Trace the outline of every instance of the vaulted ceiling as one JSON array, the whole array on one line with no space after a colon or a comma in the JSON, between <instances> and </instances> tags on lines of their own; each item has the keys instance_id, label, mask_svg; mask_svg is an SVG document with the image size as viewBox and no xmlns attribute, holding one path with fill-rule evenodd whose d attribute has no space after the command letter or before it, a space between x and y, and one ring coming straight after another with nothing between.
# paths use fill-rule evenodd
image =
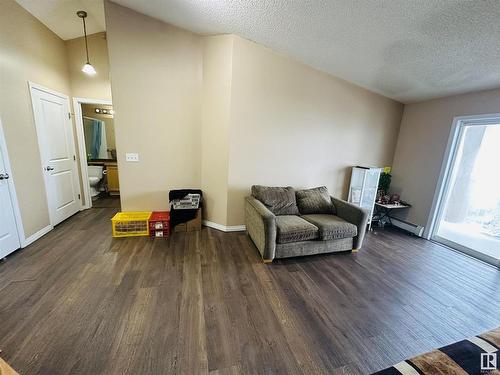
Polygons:
<instances>
[{"instance_id":1,"label":"vaulted ceiling","mask_svg":"<svg viewBox=\"0 0 500 375\"><path fill-rule=\"evenodd\" d=\"M105 22L103 0L16 0L16 2L30 12L63 40L68 40L83 36L83 28L81 19L77 17L76 12L80 10L85 10L88 14L86 21L87 33L90 34L105 31Z\"/></svg>"},{"instance_id":2,"label":"vaulted ceiling","mask_svg":"<svg viewBox=\"0 0 500 375\"><path fill-rule=\"evenodd\" d=\"M269 0L114 0L114 2L155 18L201 34L233 33L264 45L304 63L401 102L410 102L490 88L500 88L500 0L316 0L311 1ZM61 26L66 20L58 15L57 5L67 7L69 3L87 4L90 8L98 6L100 0L17 0L29 10L25 3L39 4L32 12L65 40L76 32ZM100 20L104 16L98 15L95 19Z\"/></svg>"}]
</instances>

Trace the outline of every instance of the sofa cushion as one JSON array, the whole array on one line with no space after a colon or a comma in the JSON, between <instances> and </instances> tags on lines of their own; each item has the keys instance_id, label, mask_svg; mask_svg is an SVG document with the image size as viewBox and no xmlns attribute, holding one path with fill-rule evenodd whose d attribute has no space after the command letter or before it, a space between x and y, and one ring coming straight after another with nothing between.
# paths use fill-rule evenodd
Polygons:
<instances>
[{"instance_id":1,"label":"sofa cushion","mask_svg":"<svg viewBox=\"0 0 500 375\"><path fill-rule=\"evenodd\" d=\"M291 187L270 187L258 185L254 185L251 190L254 197L260 201L272 212L276 215L295 215L300 214L296 204L295 190Z\"/></svg>"},{"instance_id":2,"label":"sofa cushion","mask_svg":"<svg viewBox=\"0 0 500 375\"><path fill-rule=\"evenodd\" d=\"M322 240L327 240L347 238L351 238L357 236L357 228L355 225L350 223L339 217L334 215L322 214L310 214L306 215L302 215L301 217L319 228L319 238Z\"/></svg>"},{"instance_id":3,"label":"sofa cushion","mask_svg":"<svg viewBox=\"0 0 500 375\"><path fill-rule=\"evenodd\" d=\"M277 230L276 234L277 242L281 244L286 243L316 239L318 238L318 227L303 219L295 215L284 215L276 217L276 224Z\"/></svg>"},{"instance_id":4,"label":"sofa cushion","mask_svg":"<svg viewBox=\"0 0 500 375\"><path fill-rule=\"evenodd\" d=\"M299 210L302 215L309 214L335 214L335 209L330 196L327 188L325 186L321 187L300 190L296 191L296 195L297 205Z\"/></svg>"}]
</instances>

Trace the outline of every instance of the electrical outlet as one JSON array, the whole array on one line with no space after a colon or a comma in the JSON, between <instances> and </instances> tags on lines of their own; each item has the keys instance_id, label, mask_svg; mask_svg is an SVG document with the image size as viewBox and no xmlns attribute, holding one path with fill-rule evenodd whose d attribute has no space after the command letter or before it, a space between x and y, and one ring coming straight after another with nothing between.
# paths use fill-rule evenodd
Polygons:
<instances>
[{"instance_id":1,"label":"electrical outlet","mask_svg":"<svg viewBox=\"0 0 500 375\"><path fill-rule=\"evenodd\" d=\"M138 162L139 160L139 154L137 153L126 153L126 161L129 162Z\"/></svg>"}]
</instances>

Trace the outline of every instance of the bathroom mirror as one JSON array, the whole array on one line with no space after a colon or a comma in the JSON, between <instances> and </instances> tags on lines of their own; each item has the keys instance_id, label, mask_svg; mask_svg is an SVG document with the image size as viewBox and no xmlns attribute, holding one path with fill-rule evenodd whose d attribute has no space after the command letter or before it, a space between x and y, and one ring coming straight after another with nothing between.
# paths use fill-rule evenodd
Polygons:
<instances>
[{"instance_id":1,"label":"bathroom mirror","mask_svg":"<svg viewBox=\"0 0 500 375\"><path fill-rule=\"evenodd\" d=\"M115 135L113 115L109 114L96 113L95 109L93 105L82 105L83 115L83 125L87 157L87 161L97 161L116 160L116 156ZM112 106L98 106L101 107L108 107L112 110Z\"/></svg>"}]
</instances>

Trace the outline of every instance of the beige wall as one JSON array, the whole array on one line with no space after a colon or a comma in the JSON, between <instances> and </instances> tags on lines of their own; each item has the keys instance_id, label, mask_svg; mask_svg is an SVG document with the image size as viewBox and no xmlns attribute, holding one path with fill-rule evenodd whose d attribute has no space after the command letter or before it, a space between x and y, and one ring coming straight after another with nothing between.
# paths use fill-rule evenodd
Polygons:
<instances>
[{"instance_id":1,"label":"beige wall","mask_svg":"<svg viewBox=\"0 0 500 375\"><path fill-rule=\"evenodd\" d=\"M326 185L332 194L346 198L350 174L350 167L354 165L367 165L384 166L391 165L399 128L402 110L401 104L301 64L254 43L235 37L234 46L231 109L231 133L229 169L228 225L244 224L244 198L253 184L304 187Z\"/></svg>"},{"instance_id":2,"label":"beige wall","mask_svg":"<svg viewBox=\"0 0 500 375\"><path fill-rule=\"evenodd\" d=\"M85 42L83 37L65 41L67 62L69 72L72 97L80 98L106 100L111 100L111 85L109 77L109 60L107 48L106 33L97 33L88 36L88 44L90 61L96 70L97 74L93 76L88 75L82 72L81 69L86 60L85 47ZM85 204L87 200L83 186L82 174L79 153L77 152L78 169L80 180L80 187L82 199L82 203ZM75 136L75 143L78 147L78 142ZM72 100L70 105L73 106Z\"/></svg>"},{"instance_id":3,"label":"beige wall","mask_svg":"<svg viewBox=\"0 0 500 375\"><path fill-rule=\"evenodd\" d=\"M84 38L78 38L66 41L67 58L70 76L71 92L73 97L96 99L107 100L111 100L111 86L109 78L109 69L106 33L98 33L88 36L89 55L91 63L98 73L94 76L90 76L82 72L81 69L86 60Z\"/></svg>"},{"instance_id":4,"label":"beige wall","mask_svg":"<svg viewBox=\"0 0 500 375\"><path fill-rule=\"evenodd\" d=\"M203 61L203 86L202 109L201 144L201 187L204 193L205 209L205 217L209 220L223 225L227 224L228 165L231 92L232 63L233 43L234 37L229 35L204 38Z\"/></svg>"},{"instance_id":5,"label":"beige wall","mask_svg":"<svg viewBox=\"0 0 500 375\"><path fill-rule=\"evenodd\" d=\"M122 204L124 210L164 209L168 207L167 194L171 188L201 187L205 192L206 219L224 225L244 225L243 199L253 184L308 186L327 185L333 194L345 197L351 165L364 164L385 166L391 164L403 105L296 62L253 43L234 36L201 37L147 17L107 1L105 7L115 117ZM140 163L126 163L124 157L125 152L139 152Z\"/></svg>"},{"instance_id":6,"label":"beige wall","mask_svg":"<svg viewBox=\"0 0 500 375\"><path fill-rule=\"evenodd\" d=\"M400 104L293 61L255 44L234 36L202 37L152 19L106 1L106 18L113 92L122 202L124 210L165 209L168 205L167 193L172 188L201 187L205 191L207 219L225 225L243 225L243 199L252 184L309 186L326 184L334 194L345 196L349 167L356 164L391 165L401 108ZM30 80L73 96L106 99L111 98L106 71L106 41L100 33L90 39L91 59L98 72L98 77L90 78L80 74L83 55L82 39L63 42L30 15L12 1L1 0L2 32L2 116L14 170L26 234L30 235L49 223L44 189L32 190L30 186L44 186L41 173L21 173L27 170L40 170L40 162L26 81ZM125 152L139 152L140 163L125 163Z\"/></svg>"},{"instance_id":7,"label":"beige wall","mask_svg":"<svg viewBox=\"0 0 500 375\"><path fill-rule=\"evenodd\" d=\"M69 77L66 58L65 43L16 3L12 0L0 0L0 116L2 120L17 194L25 233L27 237L49 225L49 217L37 137L34 125L28 81L36 83L69 95L70 91Z\"/></svg>"},{"instance_id":8,"label":"beige wall","mask_svg":"<svg viewBox=\"0 0 500 375\"><path fill-rule=\"evenodd\" d=\"M426 226L430 213L436 187L454 117L459 116L483 114L500 113L500 89L455 96L418 103L406 105L404 111L400 133L395 153L393 167L393 181L390 189L400 193L403 199L414 205L402 218L417 225Z\"/></svg>"},{"instance_id":9,"label":"beige wall","mask_svg":"<svg viewBox=\"0 0 500 375\"><path fill-rule=\"evenodd\" d=\"M95 77L90 77L81 72L82 65L85 61L83 37L64 42L29 13L12 0L0 0L0 116L2 120L12 167L25 235L27 237L46 227L50 223L36 132L32 112L28 80L70 96L103 99L111 99L106 41L103 33L91 35L89 39L90 57L98 73Z\"/></svg>"},{"instance_id":10,"label":"beige wall","mask_svg":"<svg viewBox=\"0 0 500 375\"><path fill-rule=\"evenodd\" d=\"M171 188L200 187L205 191L207 219L225 225L243 224L243 199L252 184L307 186L327 185L333 194L345 197L349 180L349 168L355 164L393 165L393 189L414 205L405 218L410 222L426 225L453 117L457 116L500 112L500 89L406 105L400 131L399 120L403 105L308 67L253 43L234 36L202 37L152 19L106 1L106 14L113 85L117 143L123 208L127 210L142 209L163 209L168 207L167 193ZM103 33L90 36L90 57L98 72L96 77L88 77L79 72L84 59L83 38L64 42L12 0L0 0L0 114L3 124L25 231L27 237L49 224L48 213L39 153L27 82L31 81L72 96L111 99L108 71L106 40ZM139 152L140 163L128 163L124 161L125 152ZM399 131L399 136L393 162L393 152Z\"/></svg>"},{"instance_id":11,"label":"beige wall","mask_svg":"<svg viewBox=\"0 0 500 375\"><path fill-rule=\"evenodd\" d=\"M122 206L122 210L147 210L168 208L168 191L175 188L200 187L201 128L202 64L203 47L201 37L179 29L110 2L106 0L105 7L113 102L115 111L116 137ZM125 161L125 152L138 152L140 160L137 164Z\"/></svg>"}]
</instances>

